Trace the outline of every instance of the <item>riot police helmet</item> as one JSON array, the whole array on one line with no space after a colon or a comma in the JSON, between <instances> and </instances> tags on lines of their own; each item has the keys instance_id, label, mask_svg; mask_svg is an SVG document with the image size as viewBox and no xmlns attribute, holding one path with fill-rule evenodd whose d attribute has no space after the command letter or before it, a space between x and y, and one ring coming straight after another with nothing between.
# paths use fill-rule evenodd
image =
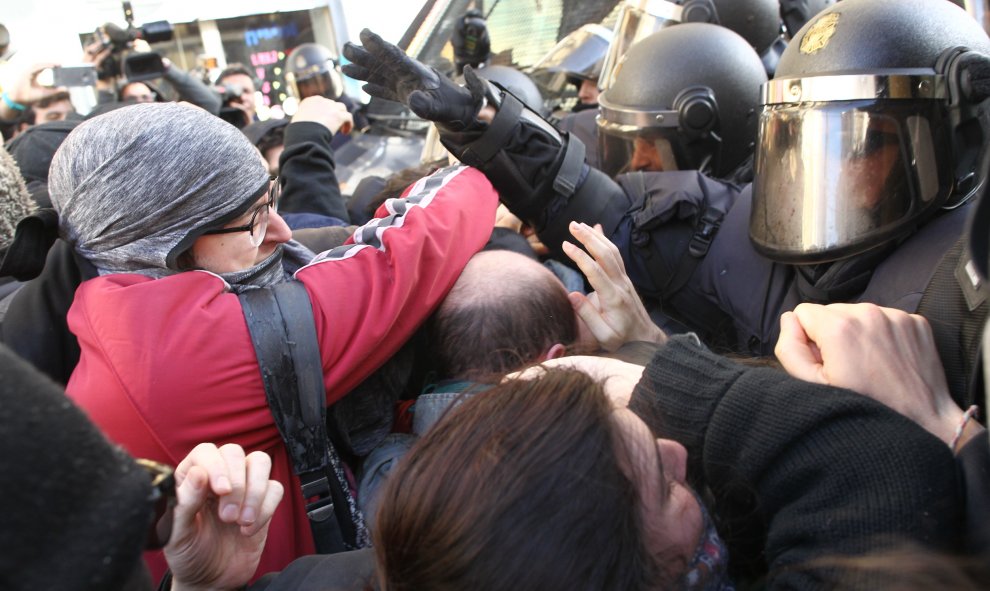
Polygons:
<instances>
[{"instance_id":1,"label":"riot police helmet","mask_svg":"<svg viewBox=\"0 0 990 591\"><path fill-rule=\"evenodd\" d=\"M548 78L545 87L558 92L564 83L580 84L584 80L592 81L597 85L613 33L610 29L598 24L587 24L564 36L543 58L531 67L534 75Z\"/></svg>"},{"instance_id":2,"label":"riot police helmet","mask_svg":"<svg viewBox=\"0 0 990 591\"><path fill-rule=\"evenodd\" d=\"M780 9L778 0L678 0L682 8L681 22L704 22L721 25L732 30L741 36L760 54L767 50L781 34L781 26Z\"/></svg>"},{"instance_id":3,"label":"riot police helmet","mask_svg":"<svg viewBox=\"0 0 990 591\"><path fill-rule=\"evenodd\" d=\"M490 65L474 70L479 77L495 83L512 94L531 110L543 116L549 115L544 104L544 99L537 85L528 75L513 67L504 65Z\"/></svg>"},{"instance_id":4,"label":"riot police helmet","mask_svg":"<svg viewBox=\"0 0 990 591\"><path fill-rule=\"evenodd\" d=\"M316 43L303 43L294 48L286 58L285 67L285 76L290 92L299 100L312 96L321 96L335 100L343 94L343 82L332 53L328 48Z\"/></svg>"},{"instance_id":5,"label":"riot police helmet","mask_svg":"<svg viewBox=\"0 0 990 591\"><path fill-rule=\"evenodd\" d=\"M967 200L985 181L987 162L986 74L990 71L990 40L980 25L959 7L945 0L845 0L821 12L800 30L782 57L776 78L763 86L749 237L758 251L775 260L793 263L821 263L853 256L904 237L944 207L953 207Z\"/></svg>"},{"instance_id":6,"label":"riot police helmet","mask_svg":"<svg viewBox=\"0 0 990 591\"><path fill-rule=\"evenodd\" d=\"M703 23L686 23L662 29L633 46L618 65L613 85L599 96L598 127L600 168L611 176L628 171L697 170L718 178L728 178L748 163L754 148L760 87L767 79L762 63L752 47L739 35L724 27Z\"/></svg>"}]
</instances>

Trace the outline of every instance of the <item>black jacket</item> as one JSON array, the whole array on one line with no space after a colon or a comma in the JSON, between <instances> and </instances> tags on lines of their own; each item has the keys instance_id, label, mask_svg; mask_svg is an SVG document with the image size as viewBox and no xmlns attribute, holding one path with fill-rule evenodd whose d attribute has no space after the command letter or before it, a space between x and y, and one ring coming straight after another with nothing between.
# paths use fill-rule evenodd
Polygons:
<instances>
[{"instance_id":1,"label":"black jacket","mask_svg":"<svg viewBox=\"0 0 990 591\"><path fill-rule=\"evenodd\" d=\"M335 163L330 143L333 137L328 128L316 122L297 122L289 125L285 130L284 149L279 160L279 174L283 182L279 211L295 213L305 212L334 217L346 222L351 221L335 174Z\"/></svg>"},{"instance_id":2,"label":"black jacket","mask_svg":"<svg viewBox=\"0 0 990 591\"><path fill-rule=\"evenodd\" d=\"M713 354L687 336L677 336L658 349L633 394L629 407L654 428L655 435L680 441L688 451L689 478L697 490L711 491L718 529L730 547L731 570L739 582L765 577L769 588L817 589L834 587L874 589L885 588L885 574L867 571L840 572L810 565L812 560L869 554L896 544L915 543L924 550L957 551L963 536L963 503L950 450L943 442L884 405L850 391L803 382L774 369L745 367Z\"/></svg>"},{"instance_id":3,"label":"black jacket","mask_svg":"<svg viewBox=\"0 0 990 591\"><path fill-rule=\"evenodd\" d=\"M0 328L0 341L53 380L65 385L79 360L80 350L77 339L68 329L66 317L73 300L76 289L82 281L97 276L97 269L76 254L69 244L59 239L49 251L42 274L38 277L25 283L13 296Z\"/></svg>"}]
</instances>

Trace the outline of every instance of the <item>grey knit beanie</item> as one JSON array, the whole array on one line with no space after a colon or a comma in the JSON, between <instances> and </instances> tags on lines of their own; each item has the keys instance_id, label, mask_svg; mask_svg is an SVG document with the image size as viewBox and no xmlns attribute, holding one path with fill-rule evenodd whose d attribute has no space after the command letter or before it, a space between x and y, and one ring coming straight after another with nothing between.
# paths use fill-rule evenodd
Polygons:
<instances>
[{"instance_id":1,"label":"grey knit beanie","mask_svg":"<svg viewBox=\"0 0 990 591\"><path fill-rule=\"evenodd\" d=\"M206 230L219 228L247 211L268 188L268 170L255 148L237 128L197 107L176 103L147 103L120 108L80 124L66 139L54 157L49 175L49 188L53 205L59 213L60 235L104 274L129 272L161 277L179 271L176 260Z\"/></svg>"},{"instance_id":2,"label":"grey knit beanie","mask_svg":"<svg viewBox=\"0 0 990 591\"><path fill-rule=\"evenodd\" d=\"M16 162L4 148L0 145L0 253L6 250L12 241L17 223L20 219L32 213L36 207L28 192L24 181L20 173Z\"/></svg>"}]
</instances>

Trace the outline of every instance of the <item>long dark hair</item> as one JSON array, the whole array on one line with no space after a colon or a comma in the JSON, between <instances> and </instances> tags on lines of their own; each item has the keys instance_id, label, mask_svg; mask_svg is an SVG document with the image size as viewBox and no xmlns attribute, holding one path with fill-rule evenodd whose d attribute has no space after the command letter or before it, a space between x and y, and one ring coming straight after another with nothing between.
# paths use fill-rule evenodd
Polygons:
<instances>
[{"instance_id":1,"label":"long dark hair","mask_svg":"<svg viewBox=\"0 0 990 591\"><path fill-rule=\"evenodd\" d=\"M575 370L555 369L534 380L512 380L464 401L419 441L391 475L382 496L373 536L381 588L390 591L475 589L500 590L643 589L657 587L660 572L645 547L637 486L622 472L616 453L625 447L612 416L613 410L599 383Z\"/></svg>"}]
</instances>

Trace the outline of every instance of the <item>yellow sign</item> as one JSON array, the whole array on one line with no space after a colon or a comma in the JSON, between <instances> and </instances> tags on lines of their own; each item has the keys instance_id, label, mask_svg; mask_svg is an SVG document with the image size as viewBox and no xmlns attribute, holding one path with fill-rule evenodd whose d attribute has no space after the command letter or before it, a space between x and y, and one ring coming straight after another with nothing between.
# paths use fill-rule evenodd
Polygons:
<instances>
[{"instance_id":1,"label":"yellow sign","mask_svg":"<svg viewBox=\"0 0 990 591\"><path fill-rule=\"evenodd\" d=\"M834 34L840 17L840 13L834 12L825 15L818 19L815 23L805 34L801 42L800 49L801 53L808 54L816 53L826 47Z\"/></svg>"}]
</instances>

